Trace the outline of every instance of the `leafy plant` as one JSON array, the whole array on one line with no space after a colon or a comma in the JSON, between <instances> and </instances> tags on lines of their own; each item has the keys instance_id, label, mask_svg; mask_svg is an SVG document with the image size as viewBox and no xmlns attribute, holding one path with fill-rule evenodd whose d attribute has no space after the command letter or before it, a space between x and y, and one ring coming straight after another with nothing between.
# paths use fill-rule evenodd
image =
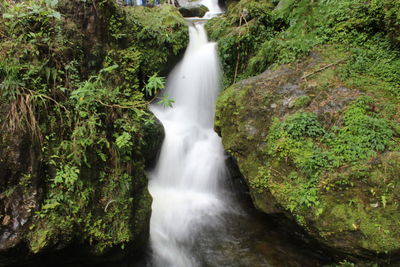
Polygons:
<instances>
[{"instance_id":1,"label":"leafy plant","mask_svg":"<svg viewBox=\"0 0 400 267\"><path fill-rule=\"evenodd\" d=\"M172 108L175 101L167 95L162 95L160 100L157 103L164 106L165 107L167 107Z\"/></svg>"},{"instance_id":2,"label":"leafy plant","mask_svg":"<svg viewBox=\"0 0 400 267\"><path fill-rule=\"evenodd\" d=\"M398 29L399 5L395 0L384 1L380 0L374 0L367 3L362 0L353 1L349 0L321 1L296 0L280 1L284 4L274 7L268 7L269 3L243 0L235 4L230 5L226 15L212 20L208 23L207 28L212 39L218 41L219 49L225 76L224 81L226 87L239 79L243 79L261 73L273 65L291 63L305 56L319 45L326 44L343 44L344 49L349 51L352 56L347 65L349 73L364 73L388 81L391 85L386 89L395 95L399 95L400 82L398 80L398 62L400 57L396 48L399 44L400 34ZM246 21L243 20L243 10L247 10L244 17ZM258 32L258 28L263 32Z\"/></svg>"},{"instance_id":3,"label":"leafy plant","mask_svg":"<svg viewBox=\"0 0 400 267\"><path fill-rule=\"evenodd\" d=\"M145 91L148 96L153 96L157 94L160 90L164 89L165 85L165 78L163 77L159 77L157 73L156 73L149 77L147 84L145 86Z\"/></svg>"},{"instance_id":4,"label":"leafy plant","mask_svg":"<svg viewBox=\"0 0 400 267\"><path fill-rule=\"evenodd\" d=\"M316 187L322 174L342 166L368 159L378 152L383 151L390 145L393 132L387 120L379 117L370 109L373 102L371 98L364 96L354 101L347 109L343 115L343 125L339 127L333 127L327 130L323 128L314 114L305 112L299 112L289 116L283 121L275 119L266 140L267 144L266 152L273 159L289 160L302 172L302 176L306 177L306 181L297 178L286 184L292 188L288 190L288 200L291 212L300 207L311 207L311 205L318 205L317 191ZM271 173L258 179L271 180ZM362 170L358 170L362 178ZM267 163L266 168L272 168ZM386 204L385 199L381 201ZM298 189L293 189L294 185Z\"/></svg>"},{"instance_id":5,"label":"leafy plant","mask_svg":"<svg viewBox=\"0 0 400 267\"><path fill-rule=\"evenodd\" d=\"M91 243L97 253L117 245L123 247L126 243L135 239L140 233L143 221L147 219L151 200L144 188L147 182L144 170L144 154L148 132L156 123L153 116L147 109L150 102L145 96L154 96L164 88L165 79L155 74L163 70L170 55L178 55L186 45L188 37L186 24L177 11L169 6L152 9L124 11L111 0L96 1L94 12L93 1L75 1L29 0L18 3L2 2L0 6L0 104L3 111L0 118L4 138L17 134L25 138L26 146L32 144L32 151L40 150L41 170L30 170L20 182L19 186L32 186L35 177L43 188L43 199L29 227L31 231L26 236L26 241L33 252L40 252L44 247L53 245L61 235L64 240L72 239ZM75 15L80 12L84 14L96 12L97 23L102 25L101 37L82 29L82 17ZM35 132L42 138L28 138ZM98 45L88 46L95 39ZM165 103L174 103L167 99Z\"/></svg>"}]
</instances>

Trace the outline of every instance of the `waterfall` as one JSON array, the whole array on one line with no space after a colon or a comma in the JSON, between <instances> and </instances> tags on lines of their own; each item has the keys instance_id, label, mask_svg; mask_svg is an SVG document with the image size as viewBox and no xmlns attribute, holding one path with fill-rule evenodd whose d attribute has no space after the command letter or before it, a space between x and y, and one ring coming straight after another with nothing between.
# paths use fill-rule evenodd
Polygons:
<instances>
[{"instance_id":1,"label":"waterfall","mask_svg":"<svg viewBox=\"0 0 400 267\"><path fill-rule=\"evenodd\" d=\"M160 266L188 267L201 265L192 254L196 241L196 235L206 227L218 226L219 217L226 208L220 181L226 176L225 155L219 136L213 130L215 103L220 87L220 70L216 44L209 42L203 24L189 25L190 42L183 59L176 67L168 77L165 93L175 100L173 108L167 108L154 104L151 109L164 125L166 135L164 140L156 167L150 173L149 189L153 199L150 229L150 239L152 250L152 266Z\"/></svg>"},{"instance_id":2,"label":"waterfall","mask_svg":"<svg viewBox=\"0 0 400 267\"><path fill-rule=\"evenodd\" d=\"M201 3L202 4L206 6L209 10L205 15L204 18L211 18L222 13L223 12L221 8L220 8L218 4L218 0L217 1L213 0L202 0Z\"/></svg>"}]
</instances>

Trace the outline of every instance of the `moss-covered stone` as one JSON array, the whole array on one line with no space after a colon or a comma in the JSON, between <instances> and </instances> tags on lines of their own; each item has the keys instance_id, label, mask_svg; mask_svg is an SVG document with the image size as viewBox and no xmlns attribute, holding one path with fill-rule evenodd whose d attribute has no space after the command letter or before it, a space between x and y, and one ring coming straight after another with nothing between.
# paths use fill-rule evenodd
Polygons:
<instances>
[{"instance_id":1,"label":"moss-covered stone","mask_svg":"<svg viewBox=\"0 0 400 267\"><path fill-rule=\"evenodd\" d=\"M363 79L359 76L344 77L340 75L347 64L334 64L347 55L327 45L315 51L301 62L266 71L258 76L241 81L225 90L218 100L215 127L221 136L225 148L235 158L248 185L255 207L266 213L281 213L294 220L320 242L338 252L367 258L382 253L395 254L400 248L399 202L396 196L400 182L398 158L400 154L398 143L399 133L395 125L400 125L399 117L385 107L390 106L399 112L398 100L365 84L354 86L353 81Z\"/></svg>"},{"instance_id":2,"label":"moss-covered stone","mask_svg":"<svg viewBox=\"0 0 400 267\"><path fill-rule=\"evenodd\" d=\"M397 43L398 23L393 22L398 15L397 1L296 1L292 0L276 1L241 1L231 2L225 15L210 21L207 26L211 38L218 42L227 88L219 99L216 120L216 130L220 132L225 148L235 157L249 187L255 206L266 213L282 213L293 219L319 241L341 253L351 254L372 259L377 254L384 253L395 255L399 248L398 203L394 199L398 178L387 172L382 174L382 164L390 164L387 155L395 156L399 151L399 65L400 59ZM235 84L229 87L230 83L250 77ZM265 28L262 33L256 31Z\"/></svg>"},{"instance_id":3,"label":"moss-covered stone","mask_svg":"<svg viewBox=\"0 0 400 267\"><path fill-rule=\"evenodd\" d=\"M25 260L31 260L32 254L46 255L74 246L91 255L105 255L114 250L137 251L143 249L148 241L151 200L147 187L146 165L156 156L163 137L163 127L148 109L151 97L144 88L150 76L164 75L181 53L188 43L188 31L184 20L175 7L164 5L152 8L138 7L118 7L113 0L97 1L33 1L1 3L1 11L7 15L0 17L0 168L0 222L2 226L0 230L0 264L23 264Z\"/></svg>"},{"instance_id":4,"label":"moss-covered stone","mask_svg":"<svg viewBox=\"0 0 400 267\"><path fill-rule=\"evenodd\" d=\"M179 12L181 13L183 17L202 17L208 12L208 8L206 6L199 4L195 5L191 5L185 6L179 8Z\"/></svg>"}]
</instances>

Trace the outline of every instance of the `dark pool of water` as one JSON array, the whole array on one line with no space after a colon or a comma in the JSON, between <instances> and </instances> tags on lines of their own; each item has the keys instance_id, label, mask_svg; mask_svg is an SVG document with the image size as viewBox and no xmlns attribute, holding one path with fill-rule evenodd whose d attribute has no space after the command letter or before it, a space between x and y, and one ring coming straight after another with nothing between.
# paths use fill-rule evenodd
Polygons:
<instances>
[{"instance_id":1,"label":"dark pool of water","mask_svg":"<svg viewBox=\"0 0 400 267\"><path fill-rule=\"evenodd\" d=\"M224 227L221 229L212 229L199 237L197 258L201 260L202 266L213 267L221 266L250 267L266 266L271 267L288 267L321 266L330 260L320 251L318 251L315 247L293 237L295 229L289 229L284 225L279 223L276 218L266 216L255 211L252 206L247 205L246 209L242 209L241 213L226 215L224 221Z\"/></svg>"}]
</instances>

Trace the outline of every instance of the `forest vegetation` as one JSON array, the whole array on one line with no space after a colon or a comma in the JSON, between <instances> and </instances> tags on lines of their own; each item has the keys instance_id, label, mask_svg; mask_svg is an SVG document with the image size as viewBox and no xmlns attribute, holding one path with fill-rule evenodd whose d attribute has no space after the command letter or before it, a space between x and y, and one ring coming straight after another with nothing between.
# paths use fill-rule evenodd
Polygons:
<instances>
[{"instance_id":1,"label":"forest vegetation","mask_svg":"<svg viewBox=\"0 0 400 267\"><path fill-rule=\"evenodd\" d=\"M223 75L223 90L217 104L215 129L222 138L223 146L237 164L256 208L262 212L280 216L297 225L343 266L386 266L399 260L400 238L400 2L396 0L227 0L225 13L208 21L206 27L210 39L217 42ZM163 126L148 109L149 104L158 101L167 106L173 106L173 99L156 97L163 88L166 76L183 54L189 39L186 22L175 6L164 4L158 6L126 8L111 0L39 0L14 1L2 0L0 7L0 265L16 264L37 254L79 246L92 255L104 255L113 249L138 251L144 250L148 239L152 200L147 188L148 180L145 170L155 158L163 140Z\"/></svg>"}]
</instances>

